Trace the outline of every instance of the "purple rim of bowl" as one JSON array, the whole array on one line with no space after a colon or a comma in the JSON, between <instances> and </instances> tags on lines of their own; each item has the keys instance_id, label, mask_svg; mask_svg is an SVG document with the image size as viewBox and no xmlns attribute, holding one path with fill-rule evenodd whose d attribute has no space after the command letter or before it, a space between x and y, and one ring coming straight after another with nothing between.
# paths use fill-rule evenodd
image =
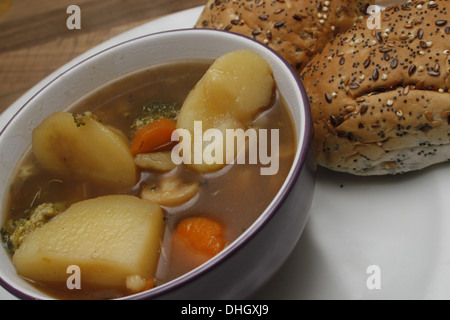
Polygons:
<instances>
[{"instance_id":1,"label":"purple rim of bowl","mask_svg":"<svg viewBox=\"0 0 450 320\"><path fill-rule=\"evenodd\" d=\"M268 206L257 220L245 231L245 235L240 237L231 243L224 251L193 270L169 282L150 290L132 295L119 298L124 300L133 299L149 299L156 298L165 293L170 292L199 277L216 267L216 266L230 257L256 235L271 219L276 213L283 203L293 188L305 164L313 136L311 124L309 121L305 121L303 141L298 141L297 145L303 146L296 153L293 165L289 173L289 177L285 182L284 186L275 197L274 201ZM295 80L300 91L304 108L304 115L307 120L311 118L309 103L305 90L298 75L289 63L276 51L254 39L243 35L224 30L187 28L189 29L178 29L154 33L141 36L118 43L100 51L82 60L56 76L46 84L23 104L8 121L0 131L0 136L14 119L35 97L65 74L91 59L115 48L134 41L158 35L187 32L210 33L217 33L226 34L231 37L240 37L257 44L270 52L283 62ZM16 288L0 277L0 285L6 290L18 298L26 300L40 300Z\"/></svg>"}]
</instances>

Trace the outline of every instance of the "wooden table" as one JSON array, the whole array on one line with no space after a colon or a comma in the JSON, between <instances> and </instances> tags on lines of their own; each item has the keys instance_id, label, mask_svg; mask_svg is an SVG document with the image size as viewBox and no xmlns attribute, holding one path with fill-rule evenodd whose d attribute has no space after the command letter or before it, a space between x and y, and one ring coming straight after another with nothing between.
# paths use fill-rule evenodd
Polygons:
<instances>
[{"instance_id":1,"label":"wooden table","mask_svg":"<svg viewBox=\"0 0 450 320\"><path fill-rule=\"evenodd\" d=\"M115 36L132 28L168 14L206 4L207 0L59 0L0 0L0 113L29 89L50 73L87 50ZM67 8L71 5L77 5L81 11L81 30L71 30L67 28L66 21L72 15L67 13ZM377 4L386 5L403 2L406 0L375 0Z\"/></svg>"},{"instance_id":2,"label":"wooden table","mask_svg":"<svg viewBox=\"0 0 450 320\"><path fill-rule=\"evenodd\" d=\"M58 0L0 0L0 113L39 81L64 64L89 49L121 33L159 17L179 11L205 4L207 0ZM81 29L68 29L66 22L71 15L66 9L71 5L77 5L80 9ZM6 12L1 13L6 6Z\"/></svg>"}]
</instances>

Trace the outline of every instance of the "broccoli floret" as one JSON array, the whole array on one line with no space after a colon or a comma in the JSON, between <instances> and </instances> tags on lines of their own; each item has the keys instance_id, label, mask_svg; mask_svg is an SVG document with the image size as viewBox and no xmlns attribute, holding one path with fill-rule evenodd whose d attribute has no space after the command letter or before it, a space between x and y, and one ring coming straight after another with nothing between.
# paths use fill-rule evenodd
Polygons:
<instances>
[{"instance_id":1,"label":"broccoli floret","mask_svg":"<svg viewBox=\"0 0 450 320\"><path fill-rule=\"evenodd\" d=\"M27 218L21 218L16 220L12 219L8 220L1 230L1 235L3 244L9 251L12 254L18 249L27 235L38 228L42 226L61 211L56 204L50 203L45 203L38 206L33 210L27 213L29 214Z\"/></svg>"},{"instance_id":2,"label":"broccoli floret","mask_svg":"<svg viewBox=\"0 0 450 320\"><path fill-rule=\"evenodd\" d=\"M141 112L134 121L130 128L132 136L134 136L138 130L150 123L156 120L161 118L165 118L176 119L179 113L181 106L176 103L169 103L151 102L151 103L144 105Z\"/></svg>"}]
</instances>

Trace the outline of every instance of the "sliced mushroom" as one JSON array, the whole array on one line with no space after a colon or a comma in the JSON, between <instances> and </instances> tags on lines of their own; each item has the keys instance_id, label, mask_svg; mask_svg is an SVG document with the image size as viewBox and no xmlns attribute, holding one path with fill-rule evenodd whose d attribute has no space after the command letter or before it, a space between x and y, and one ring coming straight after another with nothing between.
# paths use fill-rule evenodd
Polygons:
<instances>
[{"instance_id":1,"label":"sliced mushroom","mask_svg":"<svg viewBox=\"0 0 450 320\"><path fill-rule=\"evenodd\" d=\"M148 186L143 189L141 195L142 199L150 200L158 204L163 206L167 206L171 207L178 206L192 199L199 191L199 182L184 183L181 179L173 176L169 176L162 179L159 186Z\"/></svg>"},{"instance_id":2,"label":"sliced mushroom","mask_svg":"<svg viewBox=\"0 0 450 320\"><path fill-rule=\"evenodd\" d=\"M176 167L171 158L171 151L165 152L157 152L140 154L136 155L135 160L136 165L141 168L163 172L167 172L170 171Z\"/></svg>"}]
</instances>

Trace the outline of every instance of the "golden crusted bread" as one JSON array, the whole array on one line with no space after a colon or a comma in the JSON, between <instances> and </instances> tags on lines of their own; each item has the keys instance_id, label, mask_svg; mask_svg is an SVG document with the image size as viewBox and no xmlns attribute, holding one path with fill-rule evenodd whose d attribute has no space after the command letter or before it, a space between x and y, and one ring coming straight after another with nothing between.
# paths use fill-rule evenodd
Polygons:
<instances>
[{"instance_id":1,"label":"golden crusted bread","mask_svg":"<svg viewBox=\"0 0 450 320\"><path fill-rule=\"evenodd\" d=\"M445 0L427 1L416 1L411 4L391 7L380 13L381 29L369 30L366 20L336 37L306 66L301 76L311 106L315 135L315 149L317 154L318 164L334 170L361 175L395 174L423 168L433 164L450 160L450 54L450 2Z\"/></svg>"},{"instance_id":2,"label":"golden crusted bread","mask_svg":"<svg viewBox=\"0 0 450 320\"><path fill-rule=\"evenodd\" d=\"M226 30L248 36L266 44L281 55L297 70L301 70L312 57L336 34L352 27L357 20L364 14L367 4L371 1L341 0L322 1L310 0L209 0L194 27L199 28L208 28Z\"/></svg>"}]
</instances>

